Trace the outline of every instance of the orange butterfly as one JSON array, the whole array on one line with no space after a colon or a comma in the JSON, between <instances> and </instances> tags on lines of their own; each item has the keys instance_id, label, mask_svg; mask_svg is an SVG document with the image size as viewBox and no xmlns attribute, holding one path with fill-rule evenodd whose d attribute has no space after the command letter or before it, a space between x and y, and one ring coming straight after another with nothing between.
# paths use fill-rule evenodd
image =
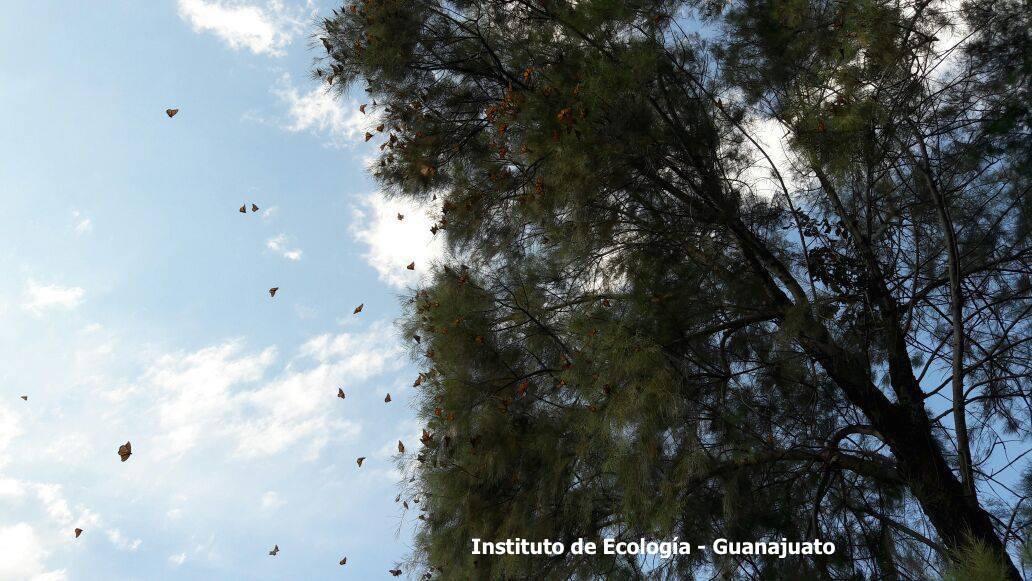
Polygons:
<instances>
[{"instance_id":1,"label":"orange butterfly","mask_svg":"<svg viewBox=\"0 0 1032 581\"><path fill-rule=\"evenodd\" d=\"M118 449L118 454L122 462L126 462L132 453L131 444L128 440L124 445L121 445Z\"/></svg>"},{"instance_id":2,"label":"orange butterfly","mask_svg":"<svg viewBox=\"0 0 1032 581\"><path fill-rule=\"evenodd\" d=\"M179 109L166 109L166 113L169 118L171 118L175 116L179 111Z\"/></svg>"},{"instance_id":3,"label":"orange butterfly","mask_svg":"<svg viewBox=\"0 0 1032 581\"><path fill-rule=\"evenodd\" d=\"M269 289L270 298L271 297L275 297L276 292L279 290L279 287L273 287Z\"/></svg>"}]
</instances>

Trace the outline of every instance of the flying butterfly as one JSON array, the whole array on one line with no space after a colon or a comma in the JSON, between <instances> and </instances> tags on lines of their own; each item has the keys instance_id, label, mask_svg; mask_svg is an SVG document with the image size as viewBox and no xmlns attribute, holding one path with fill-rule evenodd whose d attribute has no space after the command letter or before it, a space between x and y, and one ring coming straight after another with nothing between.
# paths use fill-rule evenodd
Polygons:
<instances>
[{"instance_id":1,"label":"flying butterfly","mask_svg":"<svg viewBox=\"0 0 1032 581\"><path fill-rule=\"evenodd\" d=\"M270 550L268 554L271 556L276 556L280 551L280 550L277 543L273 548L274 549Z\"/></svg>"},{"instance_id":2,"label":"flying butterfly","mask_svg":"<svg viewBox=\"0 0 1032 581\"><path fill-rule=\"evenodd\" d=\"M405 447L403 443L399 440L398 443L398 451L401 455L405 453Z\"/></svg>"},{"instance_id":3,"label":"flying butterfly","mask_svg":"<svg viewBox=\"0 0 1032 581\"><path fill-rule=\"evenodd\" d=\"M403 570L399 569L392 569L388 571L392 576L397 577L401 575Z\"/></svg>"},{"instance_id":4,"label":"flying butterfly","mask_svg":"<svg viewBox=\"0 0 1032 581\"><path fill-rule=\"evenodd\" d=\"M84 532L83 529L79 528L75 528L74 530L74 534L75 538L79 538L82 533Z\"/></svg>"},{"instance_id":5,"label":"flying butterfly","mask_svg":"<svg viewBox=\"0 0 1032 581\"><path fill-rule=\"evenodd\" d=\"M362 104L359 108L360 112L365 115L366 111L367 104Z\"/></svg>"},{"instance_id":6,"label":"flying butterfly","mask_svg":"<svg viewBox=\"0 0 1032 581\"><path fill-rule=\"evenodd\" d=\"M29 400L27 395L23 395L19 397L25 401Z\"/></svg>"},{"instance_id":7,"label":"flying butterfly","mask_svg":"<svg viewBox=\"0 0 1032 581\"><path fill-rule=\"evenodd\" d=\"M121 445L118 449L118 454L122 462L124 462L128 460L132 453L131 444L128 440L124 445Z\"/></svg>"},{"instance_id":8,"label":"flying butterfly","mask_svg":"<svg viewBox=\"0 0 1032 581\"><path fill-rule=\"evenodd\" d=\"M385 398L383 402L388 403L392 401L390 394L388 393Z\"/></svg>"},{"instance_id":9,"label":"flying butterfly","mask_svg":"<svg viewBox=\"0 0 1032 581\"><path fill-rule=\"evenodd\" d=\"M345 399L346 397L345 393L342 388L338 388L338 390L337 397L341 399Z\"/></svg>"},{"instance_id":10,"label":"flying butterfly","mask_svg":"<svg viewBox=\"0 0 1032 581\"><path fill-rule=\"evenodd\" d=\"M174 109L169 108L171 109L166 109L166 115L170 118L174 117L179 111L178 107Z\"/></svg>"},{"instance_id":11,"label":"flying butterfly","mask_svg":"<svg viewBox=\"0 0 1032 581\"><path fill-rule=\"evenodd\" d=\"M373 137L373 134L366 132L365 135L364 141L367 142Z\"/></svg>"},{"instance_id":12,"label":"flying butterfly","mask_svg":"<svg viewBox=\"0 0 1032 581\"><path fill-rule=\"evenodd\" d=\"M258 212L259 208L256 204L252 203L251 206L251 211L254 212Z\"/></svg>"},{"instance_id":13,"label":"flying butterfly","mask_svg":"<svg viewBox=\"0 0 1032 581\"><path fill-rule=\"evenodd\" d=\"M415 268L415 263L414 261L405 267L409 270L414 270Z\"/></svg>"},{"instance_id":14,"label":"flying butterfly","mask_svg":"<svg viewBox=\"0 0 1032 581\"><path fill-rule=\"evenodd\" d=\"M339 562L340 565L342 566L347 564L347 557L343 557Z\"/></svg>"},{"instance_id":15,"label":"flying butterfly","mask_svg":"<svg viewBox=\"0 0 1032 581\"><path fill-rule=\"evenodd\" d=\"M397 214L397 219L400 221L404 219L404 214L400 213Z\"/></svg>"},{"instance_id":16,"label":"flying butterfly","mask_svg":"<svg viewBox=\"0 0 1032 581\"><path fill-rule=\"evenodd\" d=\"M367 457L358 457L356 461L359 468L361 467L366 458Z\"/></svg>"},{"instance_id":17,"label":"flying butterfly","mask_svg":"<svg viewBox=\"0 0 1032 581\"><path fill-rule=\"evenodd\" d=\"M246 213L246 204L240 207L239 210L240 213Z\"/></svg>"},{"instance_id":18,"label":"flying butterfly","mask_svg":"<svg viewBox=\"0 0 1032 581\"><path fill-rule=\"evenodd\" d=\"M273 287L269 289L270 298L271 297L275 297L276 293L279 289L279 287Z\"/></svg>"}]
</instances>

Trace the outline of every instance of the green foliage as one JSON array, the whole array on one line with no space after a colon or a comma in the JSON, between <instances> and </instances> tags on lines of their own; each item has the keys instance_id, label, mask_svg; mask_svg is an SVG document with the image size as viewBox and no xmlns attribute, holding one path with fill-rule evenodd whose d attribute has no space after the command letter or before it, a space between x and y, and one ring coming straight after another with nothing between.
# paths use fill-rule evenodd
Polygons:
<instances>
[{"instance_id":1,"label":"green foliage","mask_svg":"<svg viewBox=\"0 0 1032 581\"><path fill-rule=\"evenodd\" d=\"M973 542L957 550L954 555L955 563L949 568L944 576L944 581L1004 581L1008 579L1007 572L1000 560L999 557L982 544L977 542Z\"/></svg>"},{"instance_id":2,"label":"green foliage","mask_svg":"<svg viewBox=\"0 0 1032 581\"><path fill-rule=\"evenodd\" d=\"M967 333L973 350L965 372L981 436L998 427L1028 438L1029 296L1027 102L1020 102L1027 65L987 28L974 28L950 78L935 77L945 53L932 39L960 16L927 2L763 0L723 3L664 0L362 0L336 11L323 27L327 55L315 72L342 93L357 83L369 93L380 155L373 173L386 192L428 204L452 254L435 267L432 281L409 294L402 328L423 371L417 380L426 430L422 448L406 463L408 491L427 502L412 561L440 578L685 578L705 574L757 578L923 578L942 565L942 547L960 547L964 530L976 540L957 576L1006 565L1003 545L986 511L964 498L951 468L952 433L931 421L924 401L950 367L943 348L951 337L945 228L953 228L962 250ZM471 556L471 540L517 538L572 541L576 538L790 540L820 537L842 548L825 558L723 557L697 552L675 558ZM764 123L775 127L790 155L770 181L756 177L768 159L755 149ZM990 3L971 2L963 8L968 24L995 22ZM1025 43L1027 29L1008 22L1004 36ZM1021 21L1016 4L1005 3L1002 13Z\"/></svg>"}]
</instances>

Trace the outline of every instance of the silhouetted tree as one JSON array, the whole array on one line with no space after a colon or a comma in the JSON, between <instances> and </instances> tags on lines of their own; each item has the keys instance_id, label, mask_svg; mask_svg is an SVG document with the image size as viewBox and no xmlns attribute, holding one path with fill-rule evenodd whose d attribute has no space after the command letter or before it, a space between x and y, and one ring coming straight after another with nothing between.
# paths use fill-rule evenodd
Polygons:
<instances>
[{"instance_id":1,"label":"silhouetted tree","mask_svg":"<svg viewBox=\"0 0 1032 581\"><path fill-rule=\"evenodd\" d=\"M1028 535L1030 491L1019 488L1030 432L1030 334L1029 21L1027 6L1018 1L858 0L367 0L344 6L323 22L317 76L343 93L356 84L369 93L370 138L382 145L374 174L387 192L429 204L452 253L434 269L431 283L408 296L405 332L424 371L417 382L427 431L413 461L411 492L426 500L414 561L444 578L687 577L703 572L737 578L920 578L942 574L957 555L972 551L1007 578L1019 579L1017 555ZM615 556L471 556L471 539L608 537L627 539L827 539L840 549L830 558L717 557L706 551L662 560Z\"/></svg>"}]
</instances>

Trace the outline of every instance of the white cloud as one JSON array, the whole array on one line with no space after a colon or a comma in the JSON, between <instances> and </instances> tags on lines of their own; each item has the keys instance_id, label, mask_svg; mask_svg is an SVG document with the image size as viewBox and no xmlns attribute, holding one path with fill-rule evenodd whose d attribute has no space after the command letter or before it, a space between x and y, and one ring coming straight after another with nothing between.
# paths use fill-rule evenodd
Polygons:
<instances>
[{"instance_id":1,"label":"white cloud","mask_svg":"<svg viewBox=\"0 0 1032 581\"><path fill-rule=\"evenodd\" d=\"M394 287L401 288L417 283L433 261L443 256L445 251L442 235L434 236L429 230L435 221L429 216L430 209L402 200L387 200L381 195L373 194L365 198L363 206L354 210L351 230L354 238L368 247L364 257L368 264L377 271L381 280ZM406 265L415 261L415 271L407 270ZM399 213L405 216L403 220L396 219Z\"/></svg>"},{"instance_id":2,"label":"white cloud","mask_svg":"<svg viewBox=\"0 0 1032 581\"><path fill-rule=\"evenodd\" d=\"M343 147L359 139L364 133L366 126L371 120L359 112L357 103L350 103L350 109L346 110L337 99L335 95L322 86L316 87L306 93L302 93L293 83L289 74L284 74L272 92L287 106L289 121L281 127L290 132L307 132L328 137L332 145Z\"/></svg>"},{"instance_id":3,"label":"white cloud","mask_svg":"<svg viewBox=\"0 0 1032 581\"><path fill-rule=\"evenodd\" d=\"M285 234L280 234L266 241L266 245L268 249L285 258L292 261L297 261L301 259L303 252L301 249L288 247L289 239Z\"/></svg>"},{"instance_id":4,"label":"white cloud","mask_svg":"<svg viewBox=\"0 0 1032 581\"><path fill-rule=\"evenodd\" d=\"M7 463L8 459L6 450L14 439L22 434L19 417L13 412L5 407L0 407L0 469Z\"/></svg>"},{"instance_id":5,"label":"white cloud","mask_svg":"<svg viewBox=\"0 0 1032 581\"><path fill-rule=\"evenodd\" d=\"M45 311L53 309L63 309L70 310L75 308L81 304L85 293L84 289L80 287L65 287L58 285L45 285L31 279L27 281L23 297L22 308L34 314L41 314Z\"/></svg>"},{"instance_id":6,"label":"white cloud","mask_svg":"<svg viewBox=\"0 0 1032 581\"><path fill-rule=\"evenodd\" d=\"M0 579L25 579L35 581L60 581L68 578L63 570L47 571L44 563L48 553L34 528L28 523L23 522L12 525L0 527L0 563Z\"/></svg>"},{"instance_id":7,"label":"white cloud","mask_svg":"<svg viewBox=\"0 0 1032 581\"><path fill-rule=\"evenodd\" d=\"M88 217L87 217L77 210L73 210L72 215L74 223L74 232L78 235L83 235L91 232L93 228L92 220Z\"/></svg>"},{"instance_id":8,"label":"white cloud","mask_svg":"<svg viewBox=\"0 0 1032 581\"><path fill-rule=\"evenodd\" d=\"M230 445L230 454L239 458L256 458L276 454L292 447L300 447L303 459L314 460L329 441L347 441L358 435L360 424L340 419L327 404L335 393L331 388L343 378L353 382L367 379L401 365L400 350L388 329L376 324L368 333L322 335L308 341L278 375L267 378L278 355L272 347L256 353L245 353L241 341L231 341L194 352L167 355L154 362L141 378L137 392L157 395L155 407L159 429L148 446L164 457L177 457L197 447L221 442Z\"/></svg>"},{"instance_id":9,"label":"white cloud","mask_svg":"<svg viewBox=\"0 0 1032 581\"><path fill-rule=\"evenodd\" d=\"M195 32L212 32L235 50L246 49L256 54L283 56L285 47L304 29L305 12L303 8L288 9L281 0L270 0L262 4L237 0L178 0L179 17L190 23Z\"/></svg>"},{"instance_id":10,"label":"white cloud","mask_svg":"<svg viewBox=\"0 0 1032 581\"><path fill-rule=\"evenodd\" d=\"M762 151L751 143L746 142L746 147L751 150L753 163L739 178L751 185L756 193L767 198L784 195L781 184L771 166L776 168L789 191L793 192L798 185L794 177L789 149L786 142L786 130L777 120L766 118L754 119L749 125L750 134L757 142Z\"/></svg>"},{"instance_id":11,"label":"white cloud","mask_svg":"<svg viewBox=\"0 0 1032 581\"><path fill-rule=\"evenodd\" d=\"M106 534L110 542L119 550L133 552L137 550L142 543L142 539L136 539L130 540L123 535L118 529L108 529Z\"/></svg>"},{"instance_id":12,"label":"white cloud","mask_svg":"<svg viewBox=\"0 0 1032 581\"><path fill-rule=\"evenodd\" d=\"M181 566L186 560L187 556L185 552L169 556L168 560L171 565L175 567Z\"/></svg>"},{"instance_id":13,"label":"white cloud","mask_svg":"<svg viewBox=\"0 0 1032 581\"><path fill-rule=\"evenodd\" d=\"M267 491L262 495L261 502L261 507L263 510L270 511L274 510L284 505L286 503L279 496L277 492L273 491Z\"/></svg>"}]
</instances>

